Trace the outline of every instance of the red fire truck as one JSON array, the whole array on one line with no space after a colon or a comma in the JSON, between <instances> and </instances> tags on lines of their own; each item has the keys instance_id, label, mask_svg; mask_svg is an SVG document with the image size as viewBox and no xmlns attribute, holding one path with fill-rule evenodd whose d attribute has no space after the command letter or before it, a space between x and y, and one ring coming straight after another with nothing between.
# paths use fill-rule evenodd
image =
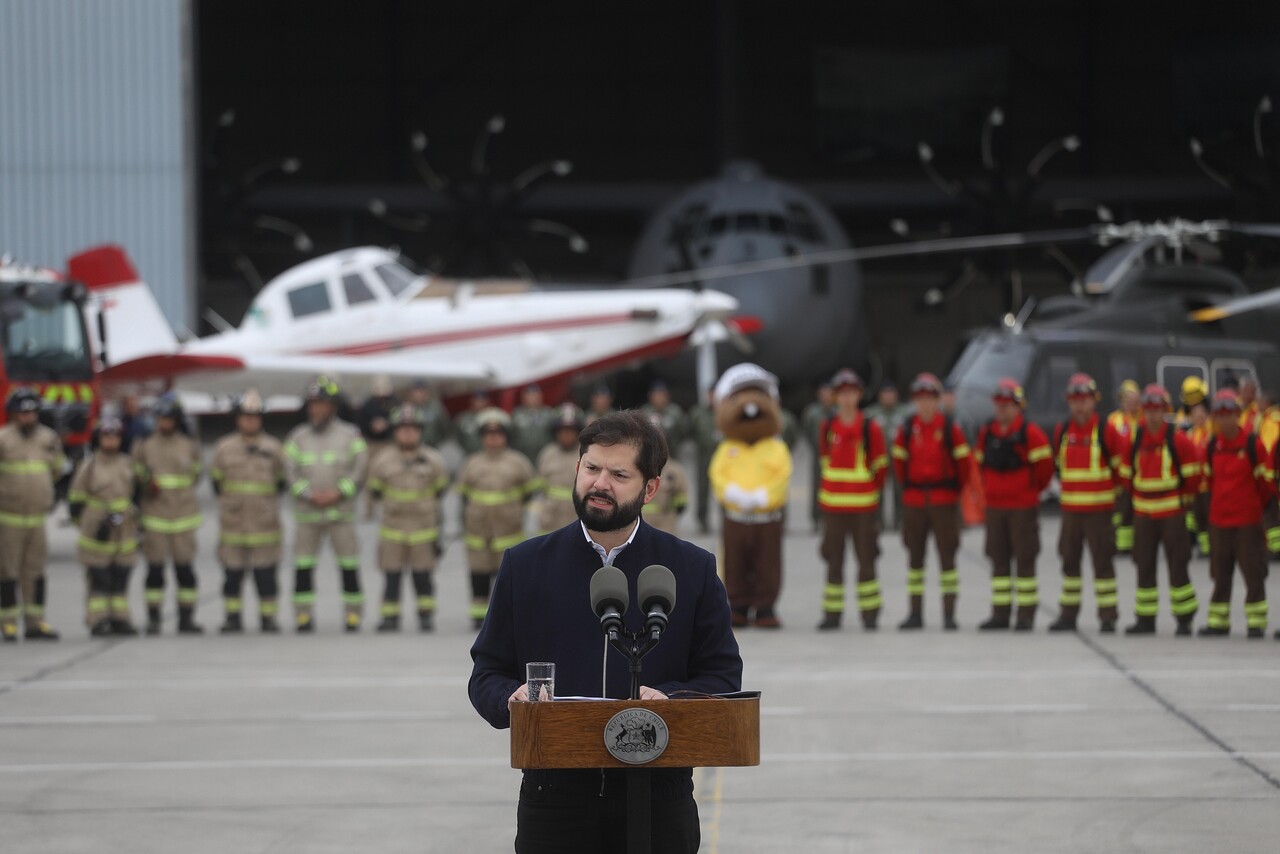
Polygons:
<instances>
[{"instance_id":1,"label":"red fire truck","mask_svg":"<svg viewBox=\"0 0 1280 854\"><path fill-rule=\"evenodd\" d=\"M99 414L101 392L85 318L86 288L50 269L14 264L6 257L0 261L0 400L6 400L16 387L34 387L42 398L41 421L55 430L62 439L71 466L85 454ZM0 422L7 418L0 410Z\"/></svg>"}]
</instances>

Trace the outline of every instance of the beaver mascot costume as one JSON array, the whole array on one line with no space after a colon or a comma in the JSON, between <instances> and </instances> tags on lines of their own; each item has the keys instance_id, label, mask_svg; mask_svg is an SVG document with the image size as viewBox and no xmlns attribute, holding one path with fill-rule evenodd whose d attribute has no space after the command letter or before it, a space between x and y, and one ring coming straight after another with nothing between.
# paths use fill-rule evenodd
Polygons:
<instances>
[{"instance_id":1,"label":"beaver mascot costume","mask_svg":"<svg viewBox=\"0 0 1280 854\"><path fill-rule=\"evenodd\" d=\"M776 377L755 364L745 363L727 369L715 386L715 422L724 438L716 448L709 466L709 476L714 493L723 511L723 562L725 583L732 612L733 626L781 627L774 607L781 592L783 520L792 469L790 451L779 436L783 424Z\"/></svg>"}]
</instances>

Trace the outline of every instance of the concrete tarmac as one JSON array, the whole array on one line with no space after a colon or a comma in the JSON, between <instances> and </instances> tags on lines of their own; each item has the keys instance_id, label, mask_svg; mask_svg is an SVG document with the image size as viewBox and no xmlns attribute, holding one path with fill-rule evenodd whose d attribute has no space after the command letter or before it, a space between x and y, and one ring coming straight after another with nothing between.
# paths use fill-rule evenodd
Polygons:
<instances>
[{"instance_id":1,"label":"concrete tarmac","mask_svg":"<svg viewBox=\"0 0 1280 854\"><path fill-rule=\"evenodd\" d=\"M1280 642L1246 640L1239 584L1229 639L1174 638L1164 579L1158 636L1098 635L1088 576L1079 634L1049 635L1058 592L1057 519L1043 520L1040 623L1033 634L976 632L989 607L989 583L980 530L963 535L959 632L941 631L936 559L930 555L925 631L895 631L906 610L904 549L895 533L882 536L883 628L863 632L852 609L842 631L818 634L823 568L806 512L808 464L798 450L781 607L782 631L743 630L744 687L762 690L762 763L758 768L696 770L704 852L793 850L799 852L1272 852L1280 850ZM318 569L318 634L300 637L289 631L291 572L282 568L284 635L258 635L254 593L246 594L249 631L241 637L218 636L222 613L211 496L198 566L205 637L176 637L171 603L162 637L92 640L83 625L83 572L74 562L74 530L51 523L50 619L64 633L61 642L0 644L0 847L25 854L92 852L495 852L512 850L519 772L508 768L508 732L492 730L471 708L466 693L472 632L466 614L468 589L462 545L452 541L437 575L440 610L436 633L375 634L380 573L364 570L367 624L356 636L342 632L337 572L329 555ZM1118 560L1122 625L1132 617L1134 570L1125 558ZM1206 561L1196 560L1191 574L1204 610L1210 588ZM142 570L132 575L131 598L140 617ZM371 558L377 528L364 522L362 547ZM714 536L689 538L714 550Z\"/></svg>"}]
</instances>

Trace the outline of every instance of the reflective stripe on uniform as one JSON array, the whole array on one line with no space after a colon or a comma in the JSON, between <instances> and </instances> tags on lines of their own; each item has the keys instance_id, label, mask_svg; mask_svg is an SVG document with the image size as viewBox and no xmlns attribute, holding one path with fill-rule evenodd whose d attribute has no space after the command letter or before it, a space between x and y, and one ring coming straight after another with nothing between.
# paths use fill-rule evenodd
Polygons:
<instances>
[{"instance_id":1,"label":"reflective stripe on uniform","mask_svg":"<svg viewBox=\"0 0 1280 854\"><path fill-rule=\"evenodd\" d=\"M200 513L174 519L166 519L154 516L142 515L141 524L144 530L155 533L166 534L183 533L198 529L203 521Z\"/></svg>"},{"instance_id":2,"label":"reflective stripe on uniform","mask_svg":"<svg viewBox=\"0 0 1280 854\"><path fill-rule=\"evenodd\" d=\"M237 547L251 547L272 546L280 543L282 539L281 532L247 533L231 533L225 532L221 534L219 542L223 545Z\"/></svg>"},{"instance_id":3,"label":"reflective stripe on uniform","mask_svg":"<svg viewBox=\"0 0 1280 854\"><path fill-rule=\"evenodd\" d=\"M383 527L379 531L380 538L385 541L399 544L414 545L437 541L439 537L439 532L438 528L421 529L409 532Z\"/></svg>"},{"instance_id":4,"label":"reflective stripe on uniform","mask_svg":"<svg viewBox=\"0 0 1280 854\"><path fill-rule=\"evenodd\" d=\"M29 515L0 512L0 526L18 528L35 528L42 527L46 518L44 514L39 514Z\"/></svg>"},{"instance_id":5,"label":"reflective stripe on uniform","mask_svg":"<svg viewBox=\"0 0 1280 854\"><path fill-rule=\"evenodd\" d=\"M52 472L52 464L44 460L21 460L17 461L6 461L0 462L0 473L21 474L37 474L47 476Z\"/></svg>"},{"instance_id":6,"label":"reflective stripe on uniform","mask_svg":"<svg viewBox=\"0 0 1280 854\"><path fill-rule=\"evenodd\" d=\"M240 494L269 496L275 494L276 488L274 484L249 481L229 481L220 486L224 494Z\"/></svg>"}]
</instances>

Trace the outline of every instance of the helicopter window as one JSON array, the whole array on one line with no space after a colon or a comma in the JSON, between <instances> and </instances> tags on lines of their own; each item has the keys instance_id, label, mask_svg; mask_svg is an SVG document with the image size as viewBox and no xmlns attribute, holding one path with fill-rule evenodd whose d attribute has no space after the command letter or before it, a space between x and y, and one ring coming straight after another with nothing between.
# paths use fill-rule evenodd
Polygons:
<instances>
[{"instance_id":1,"label":"helicopter window","mask_svg":"<svg viewBox=\"0 0 1280 854\"><path fill-rule=\"evenodd\" d=\"M787 226L786 221L782 216L775 214L768 214L766 217L768 233L778 235L786 235L787 231Z\"/></svg>"},{"instance_id":2,"label":"helicopter window","mask_svg":"<svg viewBox=\"0 0 1280 854\"><path fill-rule=\"evenodd\" d=\"M375 271L394 296L398 296L411 286L418 278L399 264L391 263L385 263L375 267Z\"/></svg>"},{"instance_id":3,"label":"helicopter window","mask_svg":"<svg viewBox=\"0 0 1280 854\"><path fill-rule=\"evenodd\" d=\"M1207 381L1209 376L1208 366L1205 360L1194 357L1172 356L1163 356L1157 362L1157 381L1176 399L1183 382L1189 377L1194 376Z\"/></svg>"},{"instance_id":4,"label":"helicopter window","mask_svg":"<svg viewBox=\"0 0 1280 854\"><path fill-rule=\"evenodd\" d=\"M755 213L740 213L736 215L735 230L739 232L758 232L763 230L762 216Z\"/></svg>"},{"instance_id":5,"label":"helicopter window","mask_svg":"<svg viewBox=\"0 0 1280 854\"><path fill-rule=\"evenodd\" d=\"M329 311L331 307L327 286L325 282L319 282L292 289L288 293L288 300L293 317L298 318Z\"/></svg>"},{"instance_id":6,"label":"helicopter window","mask_svg":"<svg viewBox=\"0 0 1280 854\"><path fill-rule=\"evenodd\" d=\"M1051 415L1055 420L1066 416L1066 406L1062 393L1072 375L1081 369L1075 355L1061 354L1048 354L1032 371L1026 389L1028 407L1035 412Z\"/></svg>"},{"instance_id":7,"label":"helicopter window","mask_svg":"<svg viewBox=\"0 0 1280 854\"><path fill-rule=\"evenodd\" d=\"M710 217L708 232L710 236L715 237L724 233L728 224L726 215L720 214Z\"/></svg>"},{"instance_id":8,"label":"helicopter window","mask_svg":"<svg viewBox=\"0 0 1280 854\"><path fill-rule=\"evenodd\" d=\"M363 279L359 274L348 274L342 279L345 295L348 305L353 305L374 300L375 296Z\"/></svg>"},{"instance_id":9,"label":"helicopter window","mask_svg":"<svg viewBox=\"0 0 1280 854\"><path fill-rule=\"evenodd\" d=\"M1251 360L1223 358L1213 360L1211 365L1212 379L1212 388L1214 392L1223 388L1237 385L1242 378L1248 376L1257 381L1257 372Z\"/></svg>"}]
</instances>

